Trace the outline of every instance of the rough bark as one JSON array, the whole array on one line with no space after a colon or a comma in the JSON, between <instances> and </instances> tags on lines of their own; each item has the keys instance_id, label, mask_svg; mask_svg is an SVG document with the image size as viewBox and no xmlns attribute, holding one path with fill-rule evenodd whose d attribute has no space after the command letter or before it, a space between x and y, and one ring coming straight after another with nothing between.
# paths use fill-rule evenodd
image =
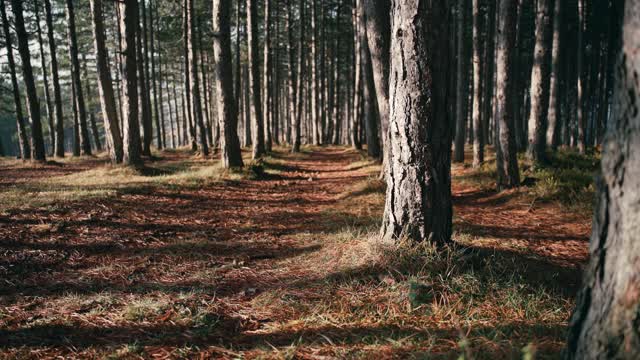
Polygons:
<instances>
[{"instance_id":1,"label":"rough bark","mask_svg":"<svg viewBox=\"0 0 640 360\"><path fill-rule=\"evenodd\" d=\"M49 83L49 79L47 71L46 60L44 49L44 44L40 22L40 16L39 1L33 0L34 8L36 27L41 65L41 69L43 78L43 86L49 131L52 153L54 153L55 141L54 108L51 100Z\"/></svg>"},{"instance_id":2,"label":"rough bark","mask_svg":"<svg viewBox=\"0 0 640 360\"><path fill-rule=\"evenodd\" d=\"M520 182L514 131L513 86L514 73L512 68L514 60L517 12L517 3L511 0L499 0L499 29L498 34L496 70L497 74L496 89L496 111L497 161L498 189L517 187Z\"/></svg>"},{"instance_id":3,"label":"rough bark","mask_svg":"<svg viewBox=\"0 0 640 360\"><path fill-rule=\"evenodd\" d=\"M18 144L19 146L19 156L24 160L31 158L30 145L24 121L20 91L18 83L15 62L13 55L13 50L12 39L4 0L0 0L0 14L2 18L2 22L5 39L5 45L7 52L7 59L12 86L14 101L14 106L16 118Z\"/></svg>"},{"instance_id":4,"label":"rough bark","mask_svg":"<svg viewBox=\"0 0 640 360\"><path fill-rule=\"evenodd\" d=\"M68 36L69 54L71 66L71 73L72 81L75 87L75 93L74 100L78 113L79 130L81 150L83 155L91 155L91 146L87 122L87 115L82 87L81 70L78 54L79 50L76 32L75 19L75 10L73 0L66 0Z\"/></svg>"},{"instance_id":5,"label":"rough bark","mask_svg":"<svg viewBox=\"0 0 640 360\"><path fill-rule=\"evenodd\" d=\"M15 27L17 38L18 50L20 55L22 66L23 81L25 85L27 97L27 107L29 115L31 119L31 159L35 161L40 161L44 162L46 159L40 112L40 107L31 63L31 59L28 41L28 35L24 24L22 0L12 0L12 9L14 16Z\"/></svg>"},{"instance_id":6,"label":"rough bark","mask_svg":"<svg viewBox=\"0 0 640 360\"><path fill-rule=\"evenodd\" d=\"M377 159L382 155L381 150L378 126L379 122L379 118L374 79L373 70L366 32L366 16L361 8L362 15L361 25L363 30L360 34L361 38L361 50L363 78L363 100L364 104L363 121L365 126L365 130L367 146L367 153L369 157Z\"/></svg>"},{"instance_id":7,"label":"rough bark","mask_svg":"<svg viewBox=\"0 0 640 360\"><path fill-rule=\"evenodd\" d=\"M353 95L352 120L351 125L351 143L356 150L360 150L362 147L359 134L360 113L362 80L361 61L361 45L359 31L365 31L359 28L360 9L359 2L364 0L355 0L355 6L353 10L354 45L353 54L354 60L353 64L354 68Z\"/></svg>"},{"instance_id":8,"label":"rough bark","mask_svg":"<svg viewBox=\"0 0 640 360\"><path fill-rule=\"evenodd\" d=\"M390 10L391 0L364 0L364 4L366 17L366 30L375 86L382 138L383 150L383 167L386 167L388 151L389 97L389 62L391 26Z\"/></svg>"},{"instance_id":9,"label":"rough bark","mask_svg":"<svg viewBox=\"0 0 640 360\"><path fill-rule=\"evenodd\" d=\"M468 91L469 87L468 78L468 61L466 47L466 14L465 7L468 0L458 0L457 17L457 49L456 76L458 77L456 91L456 126L453 161L456 162L464 162L464 152L467 124L467 117Z\"/></svg>"},{"instance_id":10,"label":"rough bark","mask_svg":"<svg viewBox=\"0 0 640 360\"><path fill-rule=\"evenodd\" d=\"M137 36L136 40L137 42L136 52L137 50L137 63L139 94L139 103L141 111L142 132L142 154L146 156L151 156L151 145L153 138L153 130L149 86L147 66L148 62L147 52L145 51L147 42L146 33L146 13L144 1L140 1L137 13L143 17L138 19Z\"/></svg>"},{"instance_id":11,"label":"rough bark","mask_svg":"<svg viewBox=\"0 0 640 360\"><path fill-rule=\"evenodd\" d=\"M640 85L637 79L640 72L640 0L627 0L625 5L622 52L618 52L614 94L614 116L610 121L603 149L602 176L598 183L597 199L590 245L590 261L585 271L583 287L578 296L574 313L571 319L566 359L636 359L640 357L640 334L638 330L638 315L640 311L640 244L637 240L640 232L640 212L638 208L640 177L640 156L638 144L640 140L640 116L638 110L638 101L640 94ZM622 6L620 1L613 6Z\"/></svg>"},{"instance_id":12,"label":"rough bark","mask_svg":"<svg viewBox=\"0 0 640 360\"><path fill-rule=\"evenodd\" d=\"M87 61L85 51L82 54L82 68L85 87L86 91L88 112L89 121L89 125L91 128L91 134L93 138L94 144L97 151L102 151L102 146L96 120L95 113L92 106L93 100L92 86L88 71Z\"/></svg>"},{"instance_id":13,"label":"rough bark","mask_svg":"<svg viewBox=\"0 0 640 360\"><path fill-rule=\"evenodd\" d=\"M304 62L306 58L305 49L305 39L304 35L305 25L305 0L299 0L300 14L300 30L298 47L299 45L297 68L297 87L295 91L294 98L295 101L294 106L295 108L293 114L295 114L292 129L292 140L293 144L292 148L292 152L299 152L301 144L301 127L303 111L303 92L305 73L305 69Z\"/></svg>"},{"instance_id":14,"label":"rough bark","mask_svg":"<svg viewBox=\"0 0 640 360\"><path fill-rule=\"evenodd\" d=\"M47 34L50 58L50 70L53 88L53 92L55 108L55 137L54 152L57 157L64 157L64 121L62 105L62 100L58 69L58 64L56 51L56 42L54 37L53 20L50 0L44 0L46 24L47 24Z\"/></svg>"},{"instance_id":15,"label":"rough bark","mask_svg":"<svg viewBox=\"0 0 640 360\"><path fill-rule=\"evenodd\" d=\"M118 115L108 60L108 50L105 44L105 36L102 11L102 0L91 0L90 3L92 11L91 13L93 26L94 42L98 79L98 86L100 97L108 153L110 158L113 163L121 163L123 159L123 148L122 139L119 127Z\"/></svg>"},{"instance_id":16,"label":"rough bark","mask_svg":"<svg viewBox=\"0 0 640 360\"><path fill-rule=\"evenodd\" d=\"M547 118L549 107L549 102L551 74L551 59L553 43L553 19L554 0L538 0L537 5L536 34L536 40L534 52L534 61L531 76L531 110L528 123L528 146L527 153L528 157L538 163L542 163L546 161L545 151L546 149L546 142Z\"/></svg>"},{"instance_id":17,"label":"rough bark","mask_svg":"<svg viewBox=\"0 0 640 360\"><path fill-rule=\"evenodd\" d=\"M292 151L295 152L299 151L299 131L300 133L299 124L295 122L297 118L296 109L297 102L296 99L296 74L294 70L295 63L294 54L294 41L293 30L292 7L292 0L286 0L286 8L287 48L287 53L288 61L287 70L288 100L287 104L289 129L293 133L292 138L298 137L298 146L297 150L295 147L296 139L291 140L293 144ZM302 56L302 42L301 42L298 56Z\"/></svg>"},{"instance_id":18,"label":"rough bark","mask_svg":"<svg viewBox=\"0 0 640 360\"><path fill-rule=\"evenodd\" d=\"M482 86L483 74L484 76L481 60L481 48L480 9L480 0L473 0L472 6L473 28L472 43L473 41L473 97L472 116L473 138L473 167L478 168L484 161L484 142L483 133L482 110L482 99L483 91Z\"/></svg>"},{"instance_id":19,"label":"rough bark","mask_svg":"<svg viewBox=\"0 0 640 360\"><path fill-rule=\"evenodd\" d=\"M221 158L224 168L239 167L243 166L240 144L237 132L237 123L238 113L233 91L232 61L230 19L231 0L213 0L213 42L214 62L215 66L214 77L220 133L220 138Z\"/></svg>"},{"instance_id":20,"label":"rough bark","mask_svg":"<svg viewBox=\"0 0 640 360\"><path fill-rule=\"evenodd\" d=\"M553 36L550 89L548 117L548 127L546 137L547 144L551 146L554 150L559 146L560 140L560 120L562 102L560 98L561 71L563 51L562 46L563 46L561 33L563 29L563 0L555 0L553 27Z\"/></svg>"},{"instance_id":21,"label":"rough bark","mask_svg":"<svg viewBox=\"0 0 640 360\"><path fill-rule=\"evenodd\" d=\"M141 144L139 123L138 116L138 86L137 67L136 34L138 31L138 7L137 0L125 0L120 3L121 14L121 26L124 36L122 36L123 72L122 80L123 94L122 104L123 106L123 163L127 165L136 166L142 163L141 154Z\"/></svg>"},{"instance_id":22,"label":"rough bark","mask_svg":"<svg viewBox=\"0 0 640 360\"><path fill-rule=\"evenodd\" d=\"M452 227L451 176L451 126L447 106L448 44L446 34L449 8L447 1L435 1L419 2L403 0L393 0L392 13L390 88L390 152L385 209L381 233L384 238L393 241L405 237L413 241L430 241L441 244L450 242Z\"/></svg>"},{"instance_id":23,"label":"rough bark","mask_svg":"<svg viewBox=\"0 0 640 360\"><path fill-rule=\"evenodd\" d=\"M251 113L253 153L253 159L261 158L265 153L264 132L264 128L261 97L260 90L260 81L259 62L258 45L259 41L258 37L257 0L247 0L246 8L247 10L247 25L248 47L249 75L249 81L251 101Z\"/></svg>"},{"instance_id":24,"label":"rough bark","mask_svg":"<svg viewBox=\"0 0 640 360\"><path fill-rule=\"evenodd\" d=\"M200 148L203 156L209 156L209 149L207 141L207 133L204 121L202 109L202 105L200 93L200 82L198 74L198 50L196 44L196 37L194 0L187 0L187 38L189 58L189 67L191 91L191 107L194 118L194 125L198 127L199 139Z\"/></svg>"},{"instance_id":25,"label":"rough bark","mask_svg":"<svg viewBox=\"0 0 640 360\"><path fill-rule=\"evenodd\" d=\"M270 0L264 0L264 9L265 13L264 24L264 34L263 69L263 97L264 133L265 150L269 153L272 149L272 140L270 118L273 114L273 110L270 106L270 101L273 96L272 87L271 85L273 81L271 54L271 4Z\"/></svg>"},{"instance_id":26,"label":"rough bark","mask_svg":"<svg viewBox=\"0 0 640 360\"><path fill-rule=\"evenodd\" d=\"M155 21L154 16L154 8L150 3L149 12L149 34L150 52L151 76L151 86L153 89L153 94L154 116L156 131L156 144L159 150L166 146L163 142L162 130L164 123L163 119L161 120L163 116L162 105L162 94L158 95L158 75L156 68L157 63L156 60L154 25ZM161 82L160 87L161 89Z\"/></svg>"},{"instance_id":27,"label":"rough bark","mask_svg":"<svg viewBox=\"0 0 640 360\"><path fill-rule=\"evenodd\" d=\"M312 137L313 145L320 145L322 138L320 122L320 111L319 107L320 97L319 91L320 91L318 68L319 67L318 60L318 55L319 51L318 46L318 38L316 0L311 2L311 58L311 99L311 105Z\"/></svg>"}]
</instances>

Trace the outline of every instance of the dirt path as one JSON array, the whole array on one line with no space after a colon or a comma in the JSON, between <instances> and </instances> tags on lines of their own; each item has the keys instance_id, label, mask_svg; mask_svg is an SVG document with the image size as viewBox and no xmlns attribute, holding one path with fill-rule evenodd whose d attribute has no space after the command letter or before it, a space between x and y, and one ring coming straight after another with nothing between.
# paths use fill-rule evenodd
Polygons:
<instances>
[{"instance_id":1,"label":"dirt path","mask_svg":"<svg viewBox=\"0 0 640 360\"><path fill-rule=\"evenodd\" d=\"M283 347L296 341L296 335L267 337L261 332L250 335L276 321L294 321L285 308L277 314L261 310L253 300L271 289L305 285L307 294L314 292L311 284L317 277L318 269L307 269L302 259L320 252L324 245L319 236L333 224L341 221L339 212L331 212L347 188L370 175L361 168L349 166L360 159L358 154L342 148L330 148L293 158L283 152L275 155L285 165L279 165L279 173L262 180L244 180L203 183L193 187L141 187L109 198L59 204L45 209L13 211L0 215L0 351L16 356L43 357L59 354L70 356L103 356L128 344L139 344L151 356L180 357L170 352L187 344L208 349L210 356L235 356L227 345L234 344L240 350L268 343ZM456 215L478 234L487 232L498 238L528 238L553 256L557 254L556 243L584 249L584 228L568 228L559 232L560 226L575 219L569 218L555 219L553 234L542 231L547 213L521 214L488 194L474 193L472 189L455 188ZM27 172L30 178L61 172L57 167L43 167ZM0 187L11 183L7 178L20 177L20 171L4 172ZM172 156L168 162L184 161L180 156ZM569 259L578 263L583 260L576 257ZM488 213L501 215L491 218Z\"/></svg>"}]
</instances>

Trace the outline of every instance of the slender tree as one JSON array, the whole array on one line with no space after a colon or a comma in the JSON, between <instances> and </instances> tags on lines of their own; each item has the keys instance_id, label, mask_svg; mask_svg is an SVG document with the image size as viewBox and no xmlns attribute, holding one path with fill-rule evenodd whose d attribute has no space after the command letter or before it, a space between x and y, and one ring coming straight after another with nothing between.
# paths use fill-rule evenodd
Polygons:
<instances>
[{"instance_id":1,"label":"slender tree","mask_svg":"<svg viewBox=\"0 0 640 360\"><path fill-rule=\"evenodd\" d=\"M108 59L108 50L105 43L105 34L102 10L102 0L90 0L91 14L93 27L94 41L94 47L96 59L98 86L100 97L107 148L112 163L121 163L123 160L123 146L122 139L119 127L118 114L114 93Z\"/></svg>"},{"instance_id":2,"label":"slender tree","mask_svg":"<svg viewBox=\"0 0 640 360\"><path fill-rule=\"evenodd\" d=\"M135 166L142 164L141 151L140 131L138 117L138 89L137 66L136 37L138 30L138 5L137 0L125 0L119 3L121 15L121 28L123 32L122 41L123 67L122 85L123 89L123 97L122 101L123 107L124 124L123 133L123 164Z\"/></svg>"},{"instance_id":3,"label":"slender tree","mask_svg":"<svg viewBox=\"0 0 640 360\"><path fill-rule=\"evenodd\" d=\"M156 131L156 144L158 149L162 149L166 144L163 143L162 128L161 124L165 123L160 119L163 115L162 106L162 97L158 93L158 78L159 74L156 70L157 61L156 63L155 35L154 6L150 4L149 7L149 40L150 44L149 53L151 68L151 85L153 89L153 96L154 116ZM160 85L160 93L161 91L162 83Z\"/></svg>"},{"instance_id":4,"label":"slender tree","mask_svg":"<svg viewBox=\"0 0 640 360\"><path fill-rule=\"evenodd\" d=\"M253 155L254 159L262 157L265 153L264 132L264 128L260 87L259 57L258 52L258 37L257 0L247 0L246 8L247 14L248 57L250 69L249 72L249 83L251 95L251 110Z\"/></svg>"},{"instance_id":5,"label":"slender tree","mask_svg":"<svg viewBox=\"0 0 640 360\"><path fill-rule=\"evenodd\" d=\"M558 147L560 140L560 120L562 103L560 96L561 73L563 50L563 37L561 33L563 29L563 16L564 2L561 0L555 0L555 4L553 26L553 36L550 89L548 117L547 142L554 150Z\"/></svg>"},{"instance_id":6,"label":"slender tree","mask_svg":"<svg viewBox=\"0 0 640 360\"><path fill-rule=\"evenodd\" d=\"M514 73L512 67L514 62L517 10L517 3L511 0L499 0L499 26L497 46L497 57L496 70L497 74L496 89L496 120L498 185L498 189L517 187L520 181L515 140L514 128L513 87L513 81Z\"/></svg>"},{"instance_id":7,"label":"slender tree","mask_svg":"<svg viewBox=\"0 0 640 360\"><path fill-rule=\"evenodd\" d=\"M64 121L61 90L59 77L56 45L56 41L54 36L53 19L50 0L44 0L46 22L47 26L47 33L50 61L50 71L52 80L55 110L55 137L54 152L57 157L64 157L65 153L64 148Z\"/></svg>"},{"instance_id":8,"label":"slender tree","mask_svg":"<svg viewBox=\"0 0 640 360\"><path fill-rule=\"evenodd\" d=\"M46 60L44 49L44 44L40 20L40 9L38 0L33 0L36 25L36 31L38 40L39 50L43 80L43 85L47 117L49 128L49 132L52 150L52 154L54 152L55 142L54 108L51 100L49 82L49 78L47 73Z\"/></svg>"},{"instance_id":9,"label":"slender tree","mask_svg":"<svg viewBox=\"0 0 640 360\"><path fill-rule=\"evenodd\" d=\"M146 11L144 1L141 1L138 6L137 33L136 39L137 43L135 48L137 52L136 56L137 60L136 64L138 73L137 80L139 90L138 94L139 98L138 100L141 113L142 131L142 155L147 156L151 156L151 145L153 138L153 124L152 119L149 82L148 61L147 45L146 26Z\"/></svg>"},{"instance_id":10,"label":"slender tree","mask_svg":"<svg viewBox=\"0 0 640 360\"><path fill-rule=\"evenodd\" d=\"M187 41L189 65L188 70L190 74L191 96L191 107L194 118L194 125L198 127L200 148L203 156L209 156L209 149L207 141L207 133L203 116L200 89L200 82L198 74L198 50L196 44L195 12L194 7L194 0L187 0Z\"/></svg>"},{"instance_id":11,"label":"slender tree","mask_svg":"<svg viewBox=\"0 0 640 360\"><path fill-rule=\"evenodd\" d=\"M472 116L473 138L473 167L478 168L484 161L484 149L483 126L481 110L483 90L482 87L482 78L484 74L482 71L481 55L481 46L480 11L480 0L472 0L473 33L472 37L473 47L473 97Z\"/></svg>"},{"instance_id":12,"label":"slender tree","mask_svg":"<svg viewBox=\"0 0 640 360\"><path fill-rule=\"evenodd\" d=\"M361 31L359 19L361 15L359 9L360 9L359 2L364 0L355 0L355 5L353 9L354 46L354 50L353 55L354 59L353 92L353 100L351 130L351 143L356 150L360 150L362 147L360 139L360 130L359 126L360 120L362 79L361 62L361 45L359 33Z\"/></svg>"},{"instance_id":13,"label":"slender tree","mask_svg":"<svg viewBox=\"0 0 640 360\"><path fill-rule=\"evenodd\" d=\"M271 35L271 4L270 0L264 0L264 9L265 13L264 22L264 49L263 54L264 58L263 65L263 100L264 134L265 151L270 152L272 149L272 139L270 119L270 115L272 115L272 110L270 106L270 101L273 97L272 88L272 70Z\"/></svg>"},{"instance_id":14,"label":"slender tree","mask_svg":"<svg viewBox=\"0 0 640 360\"><path fill-rule=\"evenodd\" d=\"M25 28L23 13L22 0L12 0L12 9L14 16L15 27L17 38L18 49L22 64L23 81L25 85L27 97L27 107L31 120L31 159L35 161L40 161L44 162L46 159L44 141L43 137L40 113L40 107L31 62L31 58L28 40L28 34Z\"/></svg>"},{"instance_id":15,"label":"slender tree","mask_svg":"<svg viewBox=\"0 0 640 360\"><path fill-rule=\"evenodd\" d=\"M92 85L91 80L89 76L88 67L86 56L86 52L82 52L82 68L86 92L87 100L89 123L94 143L97 151L102 151L102 145L100 139L100 134L97 126L97 122L96 118L95 113L92 106L93 102L93 98Z\"/></svg>"},{"instance_id":16,"label":"slender tree","mask_svg":"<svg viewBox=\"0 0 640 360\"><path fill-rule=\"evenodd\" d=\"M448 44L446 35L449 8L448 1L419 2L404 0L393 0L392 7L390 90L390 149L386 199L382 230L383 238L394 240L404 237L414 241L430 241L441 244L450 242L452 227L451 174L451 127L447 104Z\"/></svg>"},{"instance_id":17,"label":"slender tree","mask_svg":"<svg viewBox=\"0 0 640 360\"><path fill-rule=\"evenodd\" d=\"M311 100L311 114L312 128L312 139L314 145L320 145L322 138L320 123L320 84L319 86L320 81L318 71L319 64L318 63L319 50L318 43L318 34L316 1L315 0L311 2L311 54Z\"/></svg>"},{"instance_id":18,"label":"slender tree","mask_svg":"<svg viewBox=\"0 0 640 360\"><path fill-rule=\"evenodd\" d=\"M464 150L467 128L467 115L468 93L469 86L468 79L468 68L466 28L466 6L469 0L458 0L457 17L457 83L456 98L457 102L456 107L456 126L453 161L456 162L464 162L465 155Z\"/></svg>"},{"instance_id":19,"label":"slender tree","mask_svg":"<svg viewBox=\"0 0 640 360\"><path fill-rule=\"evenodd\" d=\"M31 158L30 145L24 121L20 91L17 76L15 62L13 55L12 37L10 32L10 28L6 11L4 0L0 0L0 14L2 18L2 22L5 41L5 45L7 52L7 57L11 79L14 101L14 107L16 115L16 120L18 136L19 150L21 159L25 160Z\"/></svg>"},{"instance_id":20,"label":"slender tree","mask_svg":"<svg viewBox=\"0 0 640 360\"><path fill-rule=\"evenodd\" d=\"M637 240L640 215L638 208L638 197L640 160L637 142L640 137L640 115L637 110L640 87L637 76L640 71L640 22L638 16L640 12L640 0L628 0L624 2L613 2L616 7L624 6L623 44L616 44L617 62L615 77L614 115L610 120L604 146L602 165L602 175L597 182L598 187L590 248L590 261L585 271L582 290L578 294L575 310L571 319L566 359L635 359L640 357L640 340L638 332L637 314L640 310L640 288L638 255L640 251L640 244Z\"/></svg>"},{"instance_id":21,"label":"slender tree","mask_svg":"<svg viewBox=\"0 0 640 360\"><path fill-rule=\"evenodd\" d=\"M67 30L69 50L69 55L71 66L71 71L72 81L75 87L75 95L73 100L76 104L76 108L78 112L79 131L81 150L83 155L91 155L92 152L87 123L87 115L83 93L82 89L81 70L78 54L79 50L76 32L75 15L75 10L73 0L66 0Z\"/></svg>"},{"instance_id":22,"label":"slender tree","mask_svg":"<svg viewBox=\"0 0 640 360\"><path fill-rule=\"evenodd\" d=\"M547 119L549 107L549 103L551 68L551 60L553 41L553 19L554 0L538 0L537 5L536 34L533 69L531 75L531 110L528 123L528 140L529 140L527 152L528 157L539 163L545 162Z\"/></svg>"},{"instance_id":23,"label":"slender tree","mask_svg":"<svg viewBox=\"0 0 640 360\"><path fill-rule=\"evenodd\" d=\"M298 79L294 99L296 101L295 105L294 118L292 129L292 152L296 153L300 151L301 143L301 127L303 112L303 102L304 100L302 94L304 85L305 73L305 69L304 62L306 58L305 47L305 39L304 35L305 31L305 0L299 0L300 14L300 26L298 46L297 79Z\"/></svg>"}]
</instances>

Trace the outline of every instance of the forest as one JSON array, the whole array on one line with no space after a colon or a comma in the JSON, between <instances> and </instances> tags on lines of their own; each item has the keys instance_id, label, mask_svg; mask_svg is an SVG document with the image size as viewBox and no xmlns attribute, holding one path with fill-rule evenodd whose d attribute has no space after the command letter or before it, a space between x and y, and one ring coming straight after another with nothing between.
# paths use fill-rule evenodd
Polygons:
<instances>
[{"instance_id":1,"label":"forest","mask_svg":"<svg viewBox=\"0 0 640 360\"><path fill-rule=\"evenodd\" d=\"M0 359L639 359L640 351L640 0L0 0Z\"/></svg>"}]
</instances>

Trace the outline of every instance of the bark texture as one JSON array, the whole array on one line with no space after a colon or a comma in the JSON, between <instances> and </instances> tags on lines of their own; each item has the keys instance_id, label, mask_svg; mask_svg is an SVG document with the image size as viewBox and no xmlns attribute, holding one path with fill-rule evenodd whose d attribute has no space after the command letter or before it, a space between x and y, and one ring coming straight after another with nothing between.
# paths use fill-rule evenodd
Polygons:
<instances>
[{"instance_id":1,"label":"bark texture","mask_svg":"<svg viewBox=\"0 0 640 360\"><path fill-rule=\"evenodd\" d=\"M560 142L560 126L561 108L562 102L560 98L560 92L562 60L563 52L562 46L564 45L562 42L564 37L561 34L563 30L563 0L555 0L554 19L553 41L552 50L551 73L549 102L547 138L547 144L555 150L558 146Z\"/></svg>"},{"instance_id":2,"label":"bark texture","mask_svg":"<svg viewBox=\"0 0 640 360\"><path fill-rule=\"evenodd\" d=\"M131 165L135 166L141 164L141 150L140 131L138 117L138 90L136 42L136 36L138 25L138 9L137 0L126 0L120 3L121 15L121 28L123 32L122 40L123 68L122 84L123 90L123 97L122 101L124 122L123 120L123 163L127 165Z\"/></svg>"},{"instance_id":3,"label":"bark texture","mask_svg":"<svg viewBox=\"0 0 640 360\"><path fill-rule=\"evenodd\" d=\"M449 6L446 1L422 1L394 0L392 4L392 24L390 86L390 157L384 218L381 232L384 238L393 241L405 236L414 241L429 241L444 243L450 241L452 221L451 182L451 130L447 107L448 44L446 35Z\"/></svg>"},{"instance_id":4,"label":"bark texture","mask_svg":"<svg viewBox=\"0 0 640 360\"><path fill-rule=\"evenodd\" d=\"M482 96L483 92L482 86L483 72L481 60L481 43L480 14L480 0L473 0L472 6L473 26L473 33L472 37L473 47L473 97L472 114L473 136L473 167L478 168L484 161L484 145L482 115Z\"/></svg>"},{"instance_id":5,"label":"bark texture","mask_svg":"<svg viewBox=\"0 0 640 360\"><path fill-rule=\"evenodd\" d=\"M611 120L603 149L602 176L600 180L590 245L590 262L586 270L583 287L577 299L576 308L571 320L566 359L640 359L640 333L638 325L640 318L640 244L637 239L640 232L640 190L640 115L638 111L640 91L638 80L640 72L640 0L627 0L624 13L623 46L617 62L614 102L614 116Z\"/></svg>"},{"instance_id":6,"label":"bark texture","mask_svg":"<svg viewBox=\"0 0 640 360\"><path fill-rule=\"evenodd\" d=\"M237 132L237 107L233 92L232 60L230 20L231 0L213 0L213 44L215 71L214 72L218 116L220 132L220 146L223 166L226 168L243 166L239 139Z\"/></svg>"},{"instance_id":7,"label":"bark texture","mask_svg":"<svg viewBox=\"0 0 640 360\"><path fill-rule=\"evenodd\" d=\"M123 148L122 139L119 127L118 115L108 60L108 51L105 44L105 36L102 11L102 0L91 0L92 17L94 38L94 47L96 55L96 60L98 79L98 86L100 97L107 147L110 158L113 163L121 163L123 159Z\"/></svg>"},{"instance_id":8,"label":"bark texture","mask_svg":"<svg viewBox=\"0 0 640 360\"><path fill-rule=\"evenodd\" d=\"M58 65L56 49L56 42L54 37L53 20L50 0L44 0L46 24L47 24L47 34L50 58L50 71L52 80L55 109L55 137L54 152L57 157L64 157L65 153L64 148L64 119L62 105L62 99L61 92L58 69Z\"/></svg>"},{"instance_id":9,"label":"bark texture","mask_svg":"<svg viewBox=\"0 0 640 360\"><path fill-rule=\"evenodd\" d=\"M250 68L249 73L249 80L251 103L251 119L252 127L251 131L253 147L253 159L262 157L265 153L263 118L260 88L260 78L258 48L258 33L257 4L256 0L247 0L246 8L247 10L247 25L248 47L248 59Z\"/></svg>"}]
</instances>

